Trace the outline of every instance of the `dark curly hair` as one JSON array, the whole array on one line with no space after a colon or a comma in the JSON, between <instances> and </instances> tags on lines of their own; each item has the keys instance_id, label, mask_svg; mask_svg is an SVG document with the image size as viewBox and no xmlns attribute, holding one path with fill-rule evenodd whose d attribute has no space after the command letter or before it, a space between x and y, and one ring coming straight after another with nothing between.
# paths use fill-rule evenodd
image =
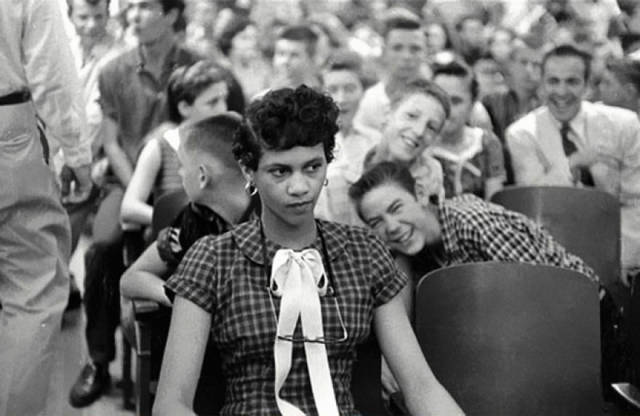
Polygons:
<instances>
[{"instance_id":1,"label":"dark curly hair","mask_svg":"<svg viewBox=\"0 0 640 416\"><path fill-rule=\"evenodd\" d=\"M334 135L338 132L337 120L339 112L338 107L330 97L305 85L301 85L295 89L286 88L270 91L262 98L251 103L246 112L243 127L237 130L233 150L234 155L240 164L251 170L256 170L264 150L287 150L297 146L303 146L310 147L322 143L328 163L332 160L335 141Z\"/></svg>"}]
</instances>

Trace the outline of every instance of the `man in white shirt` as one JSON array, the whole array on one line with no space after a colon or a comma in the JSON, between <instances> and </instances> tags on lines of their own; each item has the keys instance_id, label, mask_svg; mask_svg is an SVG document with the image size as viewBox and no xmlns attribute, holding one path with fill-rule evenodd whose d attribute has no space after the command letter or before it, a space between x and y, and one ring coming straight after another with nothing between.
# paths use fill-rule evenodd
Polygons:
<instances>
[{"instance_id":1,"label":"man in white shirt","mask_svg":"<svg viewBox=\"0 0 640 416\"><path fill-rule=\"evenodd\" d=\"M69 285L67 265L70 245L68 220L60 201L60 193L52 170L48 165L50 151L47 139L38 129L37 117L46 125L46 133L55 136L63 151L65 162L75 175L75 191L65 199L70 202L80 202L88 197L91 189L89 174L91 152L88 143L81 139L82 108L80 86L59 6L56 2L45 0L3 0L0 4L0 134L0 305L0 415L62 415L62 377L60 339L61 319L67 300Z\"/></svg>"},{"instance_id":2,"label":"man in white shirt","mask_svg":"<svg viewBox=\"0 0 640 416\"><path fill-rule=\"evenodd\" d=\"M562 45L548 52L542 62L543 76L541 92L545 105L533 111L514 123L507 129L506 138L512 161L516 185L567 185L594 186L615 195L621 201L622 265L625 270L636 268L640 265L640 123L636 114L629 110L583 101L589 77L590 58L588 54L568 45ZM623 283L627 276L623 273Z\"/></svg>"}]
</instances>

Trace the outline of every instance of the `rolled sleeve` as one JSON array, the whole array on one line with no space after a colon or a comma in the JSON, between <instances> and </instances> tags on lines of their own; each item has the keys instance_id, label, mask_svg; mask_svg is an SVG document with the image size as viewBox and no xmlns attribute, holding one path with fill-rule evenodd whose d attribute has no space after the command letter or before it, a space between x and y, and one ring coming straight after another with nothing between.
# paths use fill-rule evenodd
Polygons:
<instances>
[{"instance_id":1,"label":"rolled sleeve","mask_svg":"<svg viewBox=\"0 0 640 416\"><path fill-rule=\"evenodd\" d=\"M374 302L374 307L378 307L388 302L396 296L407 284L408 278L402 271L398 269L389 251L385 246L380 239L370 233L371 240L370 244L373 273L372 288L372 294Z\"/></svg>"},{"instance_id":2,"label":"rolled sleeve","mask_svg":"<svg viewBox=\"0 0 640 416\"><path fill-rule=\"evenodd\" d=\"M183 260L179 265L176 271L168 280L165 284L165 288L172 294L182 297L192 302L211 314L215 306L215 301L213 288L216 277L216 261L214 248L211 243L212 239L209 237L204 237L196 242L187 252Z\"/></svg>"}]
</instances>

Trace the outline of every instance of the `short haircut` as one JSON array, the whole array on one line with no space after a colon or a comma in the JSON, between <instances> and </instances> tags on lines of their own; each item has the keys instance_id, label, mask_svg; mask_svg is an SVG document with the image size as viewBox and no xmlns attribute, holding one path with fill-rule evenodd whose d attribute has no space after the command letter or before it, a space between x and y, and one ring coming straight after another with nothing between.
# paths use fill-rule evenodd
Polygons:
<instances>
[{"instance_id":1,"label":"short haircut","mask_svg":"<svg viewBox=\"0 0 640 416\"><path fill-rule=\"evenodd\" d=\"M237 130L242 128L242 117L238 114L234 112L227 112L194 122L189 122L180 127L180 136L181 144L185 152L191 155L198 155L198 157L213 158L220 161L225 166L239 171L240 168L233 155L233 144L235 135Z\"/></svg>"},{"instance_id":2,"label":"short haircut","mask_svg":"<svg viewBox=\"0 0 640 416\"><path fill-rule=\"evenodd\" d=\"M178 109L178 104L182 101L192 104L201 93L212 85L219 82L226 82L229 86L228 74L226 70L212 60L201 60L190 65L177 68L171 75L168 82L167 91L167 103L169 119L177 124L184 120Z\"/></svg>"},{"instance_id":3,"label":"short haircut","mask_svg":"<svg viewBox=\"0 0 640 416\"><path fill-rule=\"evenodd\" d=\"M628 58L612 58L607 61L606 67L614 76L617 79L624 84L631 83L638 93L640 90L640 62L638 62Z\"/></svg>"},{"instance_id":4,"label":"short haircut","mask_svg":"<svg viewBox=\"0 0 640 416\"><path fill-rule=\"evenodd\" d=\"M354 73L363 85L366 83L363 75L363 65L362 58L357 53L347 49L338 49L331 54L322 72L322 74L333 71L349 71Z\"/></svg>"},{"instance_id":5,"label":"short haircut","mask_svg":"<svg viewBox=\"0 0 640 416\"><path fill-rule=\"evenodd\" d=\"M406 166L394 162L384 161L373 166L369 169L354 183L349 188L348 194L355 206L359 216L362 217L360 206L363 198L374 189L382 185L390 183L396 184L411 194L415 196L415 180Z\"/></svg>"},{"instance_id":6,"label":"short haircut","mask_svg":"<svg viewBox=\"0 0 640 416\"><path fill-rule=\"evenodd\" d=\"M234 147L234 154L237 160L248 169L256 170L264 150L272 150L276 151L287 150L297 146L311 147L322 143L328 163L333 159L333 149L335 145L334 135L338 132L337 120L339 112L338 108L331 97L304 85L295 88L284 88L268 92L264 97L251 103L246 112L244 124L245 128L238 131Z\"/></svg>"},{"instance_id":7,"label":"short haircut","mask_svg":"<svg viewBox=\"0 0 640 416\"><path fill-rule=\"evenodd\" d=\"M433 71L432 79L435 79L439 75L445 75L459 78L463 78L469 81L468 84L472 102L475 101L478 95L478 83L473 72L469 66L457 60L454 60L447 63L439 64L435 64L432 69Z\"/></svg>"},{"instance_id":8,"label":"short haircut","mask_svg":"<svg viewBox=\"0 0 640 416\"><path fill-rule=\"evenodd\" d=\"M94 7L98 5L102 0L67 0L68 10L68 14L70 17L73 12L73 10L74 2L78 1L82 1ZM104 0L105 2L105 6L108 14L109 9L110 1L110 0Z\"/></svg>"},{"instance_id":9,"label":"short haircut","mask_svg":"<svg viewBox=\"0 0 640 416\"><path fill-rule=\"evenodd\" d=\"M386 42L388 36L391 31L396 30L406 30L408 31L421 30L422 26L420 20L411 18L403 15L404 16L395 16L388 19L384 22L383 36Z\"/></svg>"},{"instance_id":10,"label":"short haircut","mask_svg":"<svg viewBox=\"0 0 640 416\"><path fill-rule=\"evenodd\" d=\"M281 39L298 42L301 42L305 44L305 48L309 57L314 57L318 40L318 36L312 29L305 25L291 25L283 28L277 35L276 42Z\"/></svg>"},{"instance_id":11,"label":"short haircut","mask_svg":"<svg viewBox=\"0 0 640 416\"><path fill-rule=\"evenodd\" d=\"M423 94L434 98L441 104L444 110L446 118L450 116L451 106L449 96L444 90L431 81L423 78L418 78L409 82L402 87L390 96L391 108L395 108L407 98L416 94Z\"/></svg>"},{"instance_id":12,"label":"short haircut","mask_svg":"<svg viewBox=\"0 0 640 416\"><path fill-rule=\"evenodd\" d=\"M185 6L185 4L183 0L158 0L162 7L163 11L165 14L174 9L177 9L180 16L184 12Z\"/></svg>"},{"instance_id":13,"label":"short haircut","mask_svg":"<svg viewBox=\"0 0 640 416\"><path fill-rule=\"evenodd\" d=\"M589 80L591 69L591 64L592 56L588 53L569 44L564 44L556 47L547 52L543 57L542 62L542 73L544 76L546 64L549 59L555 57L574 57L579 59L583 61L585 69L584 72L584 78L585 82Z\"/></svg>"}]
</instances>

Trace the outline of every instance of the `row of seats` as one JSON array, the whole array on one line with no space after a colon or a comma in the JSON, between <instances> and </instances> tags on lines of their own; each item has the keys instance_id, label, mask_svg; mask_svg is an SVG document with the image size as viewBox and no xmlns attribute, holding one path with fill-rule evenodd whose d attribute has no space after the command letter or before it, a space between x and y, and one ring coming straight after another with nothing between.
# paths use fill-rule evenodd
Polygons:
<instances>
[{"instance_id":1,"label":"row of seats","mask_svg":"<svg viewBox=\"0 0 640 416\"><path fill-rule=\"evenodd\" d=\"M440 269L422 277L416 292L416 332L424 352L440 381L469 414L590 414L602 405L599 292L579 273L548 266L499 263L476 263ZM620 204L609 194L591 189L556 187L510 187L494 195L493 201L529 216L547 228L558 241L593 267L605 286L620 278ZM151 362L153 343L162 342L157 333L158 326L166 332L167 325L158 324L159 306L145 301L134 301L135 324L133 330L125 332L125 352L134 350L137 358L135 399L137 415L150 415L154 382L160 364ZM380 354L375 341L361 346L354 376L354 398L365 415L388 415L380 398L379 368ZM168 225L188 200L183 193L164 195L155 203L152 227L156 231ZM214 384L209 386L219 391L213 400L210 391L196 396L196 406L204 414L214 414L222 399L222 389ZM123 374L130 374L130 368L123 368ZM132 397L125 391L125 401ZM125 356L124 363L132 361ZM204 403L197 404L205 396Z\"/></svg>"}]
</instances>

